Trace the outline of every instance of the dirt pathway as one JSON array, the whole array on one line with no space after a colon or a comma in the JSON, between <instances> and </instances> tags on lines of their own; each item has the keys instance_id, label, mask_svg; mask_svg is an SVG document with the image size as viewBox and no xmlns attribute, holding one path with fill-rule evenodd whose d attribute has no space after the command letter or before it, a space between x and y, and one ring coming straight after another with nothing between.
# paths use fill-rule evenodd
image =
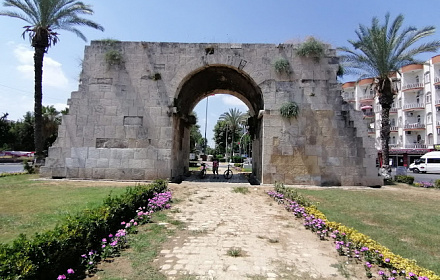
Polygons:
<instances>
[{"instance_id":1,"label":"dirt pathway","mask_svg":"<svg viewBox=\"0 0 440 280\"><path fill-rule=\"evenodd\" d=\"M185 230L179 231L164 244L155 263L163 274L169 279L307 279L364 279L358 267L348 265L337 254L330 241L319 241L315 235L304 229L301 221L297 220L280 205L279 205L264 192L272 188L261 186L255 187L248 184L238 184L184 182L180 185L170 184L174 199L179 201L169 215L185 224ZM248 187L250 193L246 194L233 192L235 187ZM183 278L184 274L192 278Z\"/></svg>"}]
</instances>

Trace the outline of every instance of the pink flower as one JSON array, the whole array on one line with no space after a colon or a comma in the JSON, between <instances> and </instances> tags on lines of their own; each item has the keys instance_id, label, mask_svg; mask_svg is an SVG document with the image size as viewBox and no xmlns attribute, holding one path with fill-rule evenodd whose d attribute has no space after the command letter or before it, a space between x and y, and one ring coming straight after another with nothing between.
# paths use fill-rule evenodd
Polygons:
<instances>
[{"instance_id":1,"label":"pink flower","mask_svg":"<svg viewBox=\"0 0 440 280\"><path fill-rule=\"evenodd\" d=\"M61 280L66 279L66 277L63 273L63 275L59 275L57 279L57 280Z\"/></svg>"},{"instance_id":2,"label":"pink flower","mask_svg":"<svg viewBox=\"0 0 440 280\"><path fill-rule=\"evenodd\" d=\"M74 274L74 270L70 268L67 270L68 275L69 274Z\"/></svg>"}]
</instances>

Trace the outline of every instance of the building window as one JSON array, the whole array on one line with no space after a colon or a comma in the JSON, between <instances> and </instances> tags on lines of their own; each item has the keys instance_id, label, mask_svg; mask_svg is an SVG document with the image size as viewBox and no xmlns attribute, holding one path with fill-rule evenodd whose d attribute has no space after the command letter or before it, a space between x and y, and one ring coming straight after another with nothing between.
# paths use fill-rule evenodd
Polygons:
<instances>
[{"instance_id":1,"label":"building window","mask_svg":"<svg viewBox=\"0 0 440 280\"><path fill-rule=\"evenodd\" d=\"M432 122L432 113L431 112L427 114L427 119L426 120L427 124L431 124Z\"/></svg>"},{"instance_id":2,"label":"building window","mask_svg":"<svg viewBox=\"0 0 440 280\"><path fill-rule=\"evenodd\" d=\"M428 136L428 145L433 145L433 135L431 132Z\"/></svg>"},{"instance_id":3,"label":"building window","mask_svg":"<svg viewBox=\"0 0 440 280\"><path fill-rule=\"evenodd\" d=\"M431 103L432 101L431 92L428 92L426 95L426 103Z\"/></svg>"},{"instance_id":4,"label":"building window","mask_svg":"<svg viewBox=\"0 0 440 280\"><path fill-rule=\"evenodd\" d=\"M419 125L421 121L421 117L419 114L417 117L417 122Z\"/></svg>"},{"instance_id":5,"label":"building window","mask_svg":"<svg viewBox=\"0 0 440 280\"><path fill-rule=\"evenodd\" d=\"M418 75L415 77L416 83L419 83L420 82L419 77Z\"/></svg>"},{"instance_id":6,"label":"building window","mask_svg":"<svg viewBox=\"0 0 440 280\"><path fill-rule=\"evenodd\" d=\"M430 72L428 71L426 72L425 72L424 76L424 80L425 84L428 83L430 83Z\"/></svg>"}]
</instances>

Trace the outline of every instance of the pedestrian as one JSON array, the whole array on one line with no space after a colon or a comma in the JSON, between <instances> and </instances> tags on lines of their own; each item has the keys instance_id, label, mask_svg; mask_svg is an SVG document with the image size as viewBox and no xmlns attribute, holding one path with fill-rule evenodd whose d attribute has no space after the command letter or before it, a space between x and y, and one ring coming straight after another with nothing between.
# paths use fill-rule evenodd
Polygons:
<instances>
[{"instance_id":1,"label":"pedestrian","mask_svg":"<svg viewBox=\"0 0 440 280\"><path fill-rule=\"evenodd\" d=\"M213 169L214 178L219 178L218 174L219 162L217 158L216 157L215 155L213 158L212 170Z\"/></svg>"}]
</instances>

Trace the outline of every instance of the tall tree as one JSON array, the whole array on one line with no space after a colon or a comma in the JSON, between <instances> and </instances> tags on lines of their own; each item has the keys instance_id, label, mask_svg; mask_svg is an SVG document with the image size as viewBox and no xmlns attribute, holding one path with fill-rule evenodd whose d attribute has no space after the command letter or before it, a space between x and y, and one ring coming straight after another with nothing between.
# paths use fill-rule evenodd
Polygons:
<instances>
[{"instance_id":1,"label":"tall tree","mask_svg":"<svg viewBox=\"0 0 440 280\"><path fill-rule=\"evenodd\" d=\"M23 38L27 34L34 49L34 69L35 73L34 98L34 109L35 125L34 132L35 154L38 163L42 161L43 157L43 137L42 133L43 129L42 110L42 86L43 64L44 55L50 46L55 45L58 41L58 34L55 30L64 30L72 32L85 41L87 39L76 26L86 26L103 31L104 27L90 20L80 17L80 15L92 15L93 11L90 5L85 5L83 2L71 0L4 0L3 7L13 8L13 10L0 11L0 15L7 16L20 19L30 24L24 27Z\"/></svg>"},{"instance_id":2,"label":"tall tree","mask_svg":"<svg viewBox=\"0 0 440 280\"><path fill-rule=\"evenodd\" d=\"M197 116L195 112L190 113L195 117L196 121L196 124L192 125L190 129L190 152L194 152L197 148L197 146L201 146L204 142L203 136L202 135L200 131L200 127L197 123Z\"/></svg>"},{"instance_id":3,"label":"tall tree","mask_svg":"<svg viewBox=\"0 0 440 280\"><path fill-rule=\"evenodd\" d=\"M373 17L371 27L360 25L356 32L357 40L347 40L352 45L353 50L346 47L338 48L344 53L341 57L345 72L348 74L356 74L363 78L369 77L374 78L374 86L382 109L381 118L382 116L380 133L381 137L382 155L383 160L382 171L386 178L390 178L391 169L389 165L389 149L390 127L389 111L393 103L396 90L393 86L393 82L390 77L391 72L398 72L400 68L406 65L420 62L414 56L427 52L435 52L440 46L440 41L433 41L420 44L417 46L413 45L421 39L431 35L435 33L435 27L429 26L419 29L411 26L401 29L404 18L400 13L391 23L389 13L386 13L384 24L380 24L378 17Z\"/></svg>"},{"instance_id":4,"label":"tall tree","mask_svg":"<svg viewBox=\"0 0 440 280\"><path fill-rule=\"evenodd\" d=\"M220 120L221 120L225 121L232 133L231 158L233 157L234 147L235 143L234 142L234 135L239 127L244 123L247 117L247 115L236 108L231 108L230 107L229 112L226 112L221 115L220 116Z\"/></svg>"},{"instance_id":5,"label":"tall tree","mask_svg":"<svg viewBox=\"0 0 440 280\"><path fill-rule=\"evenodd\" d=\"M61 113L56 110L53 105L49 105L51 106L43 106L42 109L42 119L43 123L42 128L43 146L44 150L47 150L57 138L58 131L58 127L61 123Z\"/></svg>"},{"instance_id":6,"label":"tall tree","mask_svg":"<svg viewBox=\"0 0 440 280\"><path fill-rule=\"evenodd\" d=\"M4 113L0 118L0 151L3 150L9 150L11 146L11 145L14 141L10 130L11 130L12 122L7 119L8 115L8 113Z\"/></svg>"}]
</instances>

